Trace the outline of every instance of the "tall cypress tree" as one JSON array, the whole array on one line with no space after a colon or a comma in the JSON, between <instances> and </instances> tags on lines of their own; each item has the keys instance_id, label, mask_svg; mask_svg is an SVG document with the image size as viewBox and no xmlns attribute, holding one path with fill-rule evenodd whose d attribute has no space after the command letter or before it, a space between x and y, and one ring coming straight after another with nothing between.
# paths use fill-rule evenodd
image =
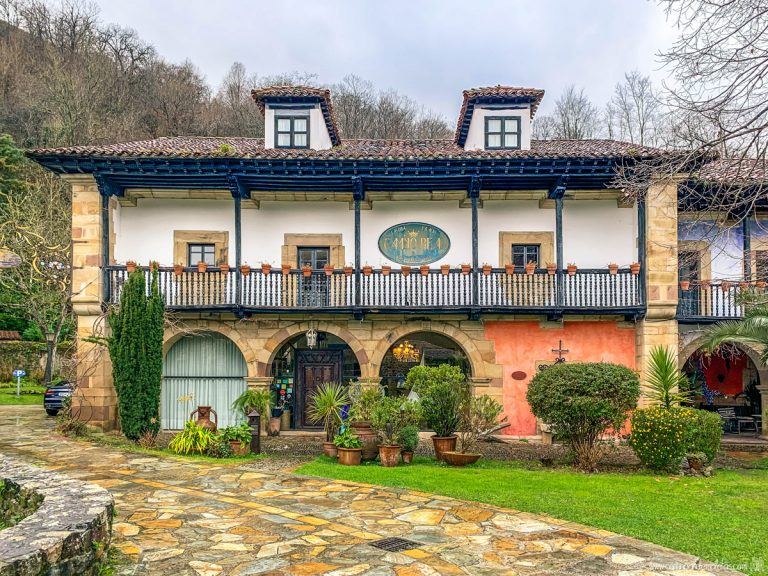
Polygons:
<instances>
[{"instance_id":1,"label":"tall cypress tree","mask_svg":"<svg viewBox=\"0 0 768 576\"><path fill-rule=\"evenodd\" d=\"M108 339L108 347L113 367L113 379L118 398L118 406L122 430L126 437L136 440L146 431L156 432L159 427L159 409L162 374L162 354L164 315L164 304L159 291L157 268L151 271L149 286L144 271L137 270L129 274L121 295L119 308L111 313L109 317L112 333Z\"/></svg>"}]
</instances>

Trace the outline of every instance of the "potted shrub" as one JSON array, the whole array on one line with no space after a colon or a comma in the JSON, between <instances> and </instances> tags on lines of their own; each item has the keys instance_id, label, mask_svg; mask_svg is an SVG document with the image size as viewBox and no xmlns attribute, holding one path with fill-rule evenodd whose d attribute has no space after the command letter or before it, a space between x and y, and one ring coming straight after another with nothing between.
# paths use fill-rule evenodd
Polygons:
<instances>
[{"instance_id":1,"label":"potted shrub","mask_svg":"<svg viewBox=\"0 0 768 576\"><path fill-rule=\"evenodd\" d=\"M391 270L391 266L389 265L382 265L381 271L383 276L387 276L390 274Z\"/></svg>"},{"instance_id":2,"label":"potted shrub","mask_svg":"<svg viewBox=\"0 0 768 576\"><path fill-rule=\"evenodd\" d=\"M405 277L409 276L411 268L410 266L406 265L401 265L401 272L404 277Z\"/></svg>"},{"instance_id":3,"label":"potted shrub","mask_svg":"<svg viewBox=\"0 0 768 576\"><path fill-rule=\"evenodd\" d=\"M682 291L688 291L690 287L690 281L688 280L681 280L680 283L680 287Z\"/></svg>"},{"instance_id":4,"label":"potted shrub","mask_svg":"<svg viewBox=\"0 0 768 576\"><path fill-rule=\"evenodd\" d=\"M381 398L376 404L372 413L372 425L382 443L379 447L379 455L382 466L389 467L397 467L402 447L399 443L400 433L404 427L414 422L417 417L417 409L414 403L398 397L387 396Z\"/></svg>"},{"instance_id":5,"label":"potted shrub","mask_svg":"<svg viewBox=\"0 0 768 576\"><path fill-rule=\"evenodd\" d=\"M232 404L232 410L239 411L247 418L251 411L255 410L261 415L261 429L266 431L269 419L267 415L271 415L271 409L273 400L271 391L268 389L247 388Z\"/></svg>"},{"instance_id":6,"label":"potted shrub","mask_svg":"<svg viewBox=\"0 0 768 576\"><path fill-rule=\"evenodd\" d=\"M548 275L552 276L556 274L557 269L557 265L556 263L548 262L546 265L546 267Z\"/></svg>"},{"instance_id":7,"label":"potted shrub","mask_svg":"<svg viewBox=\"0 0 768 576\"><path fill-rule=\"evenodd\" d=\"M445 276L449 275L450 271L450 265L448 264L444 264L440 266L441 274Z\"/></svg>"},{"instance_id":8,"label":"potted shrub","mask_svg":"<svg viewBox=\"0 0 768 576\"><path fill-rule=\"evenodd\" d=\"M378 438L371 426L372 413L375 406L382 396L380 386L362 388L357 383L351 392L350 427L361 442L363 461L375 460L378 454Z\"/></svg>"},{"instance_id":9,"label":"potted shrub","mask_svg":"<svg viewBox=\"0 0 768 576\"><path fill-rule=\"evenodd\" d=\"M608 268L610 275L616 275L618 271L618 264L614 263L608 263Z\"/></svg>"},{"instance_id":10,"label":"potted shrub","mask_svg":"<svg viewBox=\"0 0 768 576\"><path fill-rule=\"evenodd\" d=\"M261 267L262 274L267 275L271 274L272 265L269 263L263 263L262 262Z\"/></svg>"},{"instance_id":11,"label":"potted shrub","mask_svg":"<svg viewBox=\"0 0 768 576\"><path fill-rule=\"evenodd\" d=\"M459 367L445 364L436 367L417 366L411 369L407 375L406 386L419 395L424 422L434 433L432 438L437 460L442 460L442 452L455 450L457 439L455 433L460 423L460 411L462 402L468 391L464 375Z\"/></svg>"},{"instance_id":12,"label":"potted shrub","mask_svg":"<svg viewBox=\"0 0 768 576\"><path fill-rule=\"evenodd\" d=\"M484 276L486 276L490 275L492 270L492 266L488 263L484 263L482 267L482 271Z\"/></svg>"},{"instance_id":13,"label":"potted shrub","mask_svg":"<svg viewBox=\"0 0 768 576\"><path fill-rule=\"evenodd\" d=\"M310 407L308 417L314 423L322 424L325 432L325 441L323 445L324 455L331 457L337 457L337 451L333 442L342 422L342 410L350 403L348 393L345 387L341 383L325 382L315 389L309 399Z\"/></svg>"},{"instance_id":14,"label":"potted shrub","mask_svg":"<svg viewBox=\"0 0 768 576\"><path fill-rule=\"evenodd\" d=\"M232 453L237 456L244 456L250 453L251 429L246 422L238 426L229 426L220 431L220 435L223 440L229 443Z\"/></svg>"},{"instance_id":15,"label":"potted shrub","mask_svg":"<svg viewBox=\"0 0 768 576\"><path fill-rule=\"evenodd\" d=\"M630 268L631 274L636 275L638 275L640 271L640 263L635 262L631 264L630 263Z\"/></svg>"},{"instance_id":16,"label":"potted shrub","mask_svg":"<svg viewBox=\"0 0 768 576\"><path fill-rule=\"evenodd\" d=\"M568 263L567 266L567 272L569 276L575 276L575 275L577 271L577 265L574 263Z\"/></svg>"},{"instance_id":17,"label":"potted shrub","mask_svg":"<svg viewBox=\"0 0 768 576\"><path fill-rule=\"evenodd\" d=\"M402 447L401 452L402 459L405 464L411 464L413 459L414 453L418 446L419 442L419 430L417 426L411 424L406 426L400 431L399 438L399 443Z\"/></svg>"},{"instance_id":18,"label":"potted shrub","mask_svg":"<svg viewBox=\"0 0 768 576\"><path fill-rule=\"evenodd\" d=\"M362 271L365 276L370 276L373 270L372 266L371 266L367 264L362 267Z\"/></svg>"},{"instance_id":19,"label":"potted shrub","mask_svg":"<svg viewBox=\"0 0 768 576\"><path fill-rule=\"evenodd\" d=\"M284 277L290 274L291 269L291 265L286 263L282 263L284 264L281 264L281 271Z\"/></svg>"},{"instance_id":20,"label":"potted shrub","mask_svg":"<svg viewBox=\"0 0 768 576\"><path fill-rule=\"evenodd\" d=\"M533 261L528 261L525 265L525 273L528 275L533 275L535 271L536 267L536 263Z\"/></svg>"},{"instance_id":21,"label":"potted shrub","mask_svg":"<svg viewBox=\"0 0 768 576\"><path fill-rule=\"evenodd\" d=\"M333 273L334 268L333 265L329 264L326 264L324 267L324 271L326 275L327 276L331 276Z\"/></svg>"},{"instance_id":22,"label":"potted shrub","mask_svg":"<svg viewBox=\"0 0 768 576\"><path fill-rule=\"evenodd\" d=\"M463 275L467 275L470 273L472 268L470 264L461 264L460 268Z\"/></svg>"},{"instance_id":23,"label":"potted shrub","mask_svg":"<svg viewBox=\"0 0 768 576\"><path fill-rule=\"evenodd\" d=\"M349 265L347 265L343 267L343 271L345 275L345 276L350 277L352 274L354 270L353 266Z\"/></svg>"},{"instance_id":24,"label":"potted shrub","mask_svg":"<svg viewBox=\"0 0 768 576\"><path fill-rule=\"evenodd\" d=\"M357 465L361 464L362 450L360 439L352 433L351 429L348 425L344 425L339 433L334 437L334 444L338 452L338 462L343 465Z\"/></svg>"},{"instance_id":25,"label":"potted shrub","mask_svg":"<svg viewBox=\"0 0 768 576\"><path fill-rule=\"evenodd\" d=\"M240 266L240 271L243 276L249 276L251 272L251 268L249 264L245 263Z\"/></svg>"},{"instance_id":26,"label":"potted shrub","mask_svg":"<svg viewBox=\"0 0 768 576\"><path fill-rule=\"evenodd\" d=\"M498 427L500 422L499 418L503 411L503 406L489 396L475 396L467 395L462 405L461 418L458 435L460 451L447 451L442 454L443 460L448 464L454 466L463 466L474 463L482 456L477 451L478 440L483 435L491 432Z\"/></svg>"},{"instance_id":27,"label":"potted shrub","mask_svg":"<svg viewBox=\"0 0 768 576\"><path fill-rule=\"evenodd\" d=\"M309 264L305 264L302 268L302 273L305 278L307 278L311 276L313 271L310 265Z\"/></svg>"},{"instance_id":28,"label":"potted shrub","mask_svg":"<svg viewBox=\"0 0 768 576\"><path fill-rule=\"evenodd\" d=\"M428 276L430 270L429 265L421 265L419 268L420 272L422 276Z\"/></svg>"},{"instance_id":29,"label":"potted shrub","mask_svg":"<svg viewBox=\"0 0 768 576\"><path fill-rule=\"evenodd\" d=\"M182 264L178 263L176 263L173 268L175 276L181 276L184 268Z\"/></svg>"},{"instance_id":30,"label":"potted shrub","mask_svg":"<svg viewBox=\"0 0 768 576\"><path fill-rule=\"evenodd\" d=\"M131 273L136 270L137 265L135 261L129 259L126 263L126 272Z\"/></svg>"},{"instance_id":31,"label":"potted shrub","mask_svg":"<svg viewBox=\"0 0 768 576\"><path fill-rule=\"evenodd\" d=\"M203 261L199 261L197 264L197 269L198 273L205 273L207 270L208 264Z\"/></svg>"}]
</instances>

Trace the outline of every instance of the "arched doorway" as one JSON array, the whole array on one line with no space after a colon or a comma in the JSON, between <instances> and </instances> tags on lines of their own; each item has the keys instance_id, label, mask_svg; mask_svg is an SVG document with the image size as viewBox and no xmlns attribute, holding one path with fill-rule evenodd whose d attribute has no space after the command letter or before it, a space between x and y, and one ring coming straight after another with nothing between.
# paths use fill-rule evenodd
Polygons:
<instances>
[{"instance_id":1,"label":"arched doorway","mask_svg":"<svg viewBox=\"0 0 768 576\"><path fill-rule=\"evenodd\" d=\"M396 394L403 390L408 372L412 367L420 365L427 366L437 366L443 364L459 366L467 377L471 376L471 365L467 356L462 348L452 339L445 335L433 332L423 331L409 334L395 341L386 352L381 363L380 369L381 385L386 388L387 394L391 395Z\"/></svg>"},{"instance_id":2,"label":"arched doorway","mask_svg":"<svg viewBox=\"0 0 768 576\"><path fill-rule=\"evenodd\" d=\"M219 428L239 423L244 419L241 414L231 409L232 403L246 388L245 377L247 373L246 363L241 352L233 342L221 334L212 332L208 333L182 336L168 351L164 360L161 399L161 427L165 429L181 429L197 406L211 406L217 412Z\"/></svg>"},{"instance_id":3,"label":"arched doorway","mask_svg":"<svg viewBox=\"0 0 768 576\"><path fill-rule=\"evenodd\" d=\"M758 370L750 355L737 345L728 344L720 347L716 353L706 354L698 350L692 353L683 366L683 371L690 379L694 405L702 409L713 410L733 408L737 416L751 416L761 413L761 398L759 389L760 379Z\"/></svg>"},{"instance_id":4,"label":"arched doorway","mask_svg":"<svg viewBox=\"0 0 768 576\"><path fill-rule=\"evenodd\" d=\"M290 411L291 427L301 429L319 427L316 423L311 422L308 416L309 400L314 390L321 384L327 382L338 382L346 384L360 377L360 366L354 352L344 340L328 332L316 331L313 341L309 341L306 333L299 334L284 342L278 349L271 366L275 406L280 409Z\"/></svg>"}]
</instances>

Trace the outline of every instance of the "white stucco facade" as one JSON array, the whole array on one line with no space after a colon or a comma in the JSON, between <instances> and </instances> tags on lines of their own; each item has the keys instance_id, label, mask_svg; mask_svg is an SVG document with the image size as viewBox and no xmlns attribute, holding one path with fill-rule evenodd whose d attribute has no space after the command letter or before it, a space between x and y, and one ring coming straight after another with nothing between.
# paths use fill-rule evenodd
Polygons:
<instances>
[{"instance_id":1,"label":"white stucco facade","mask_svg":"<svg viewBox=\"0 0 768 576\"><path fill-rule=\"evenodd\" d=\"M470 123L464 148L467 150L481 150L485 148L485 117L490 116L519 117L521 130L520 141L520 149L525 150L530 149L531 137L531 126L530 105L519 105L519 107L504 109L495 109L491 108L475 107Z\"/></svg>"},{"instance_id":2,"label":"white stucco facade","mask_svg":"<svg viewBox=\"0 0 768 576\"><path fill-rule=\"evenodd\" d=\"M310 149L317 150L323 150L332 148L332 144L324 118L319 104L310 109L282 109L276 110L267 105L265 111L265 148L270 149L275 148L275 115L286 116L298 116L309 117L309 131L310 133L309 144Z\"/></svg>"},{"instance_id":3,"label":"white stucco facade","mask_svg":"<svg viewBox=\"0 0 768 576\"><path fill-rule=\"evenodd\" d=\"M167 267L173 264L174 230L229 232L229 264L235 264L234 205L233 200L139 199L136 207L122 206L115 214L115 261L121 263L131 259L143 264L155 259ZM281 263L285 234L341 234L346 253L345 260L351 264L354 259L354 213L348 202L330 201L262 201L259 209L242 209L242 261L255 266L265 261L277 267ZM625 267L637 260L637 231L635 208L618 208L615 200L565 200L563 215L564 260L584 268L603 268L614 262ZM457 200L445 201L376 201L370 210L361 210L361 262L376 267L387 264L397 267L378 250L378 237L390 226L406 222L424 222L440 228L450 237L451 246L445 257L430 265L450 264L453 268L472 261L471 209L460 207ZM500 260L500 232L555 232L555 209L539 206L538 200L496 200L484 202L478 213L478 245L480 262L502 267L505 263Z\"/></svg>"}]
</instances>

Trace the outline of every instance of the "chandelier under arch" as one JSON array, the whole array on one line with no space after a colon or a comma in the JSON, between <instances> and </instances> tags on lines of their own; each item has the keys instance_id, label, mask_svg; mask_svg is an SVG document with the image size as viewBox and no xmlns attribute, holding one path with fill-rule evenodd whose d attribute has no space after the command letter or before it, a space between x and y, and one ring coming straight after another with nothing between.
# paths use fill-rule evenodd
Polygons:
<instances>
[{"instance_id":1,"label":"chandelier under arch","mask_svg":"<svg viewBox=\"0 0 768 576\"><path fill-rule=\"evenodd\" d=\"M392 349L393 357L400 362L413 363L420 361L420 351L412 345L409 341L405 340Z\"/></svg>"}]
</instances>

